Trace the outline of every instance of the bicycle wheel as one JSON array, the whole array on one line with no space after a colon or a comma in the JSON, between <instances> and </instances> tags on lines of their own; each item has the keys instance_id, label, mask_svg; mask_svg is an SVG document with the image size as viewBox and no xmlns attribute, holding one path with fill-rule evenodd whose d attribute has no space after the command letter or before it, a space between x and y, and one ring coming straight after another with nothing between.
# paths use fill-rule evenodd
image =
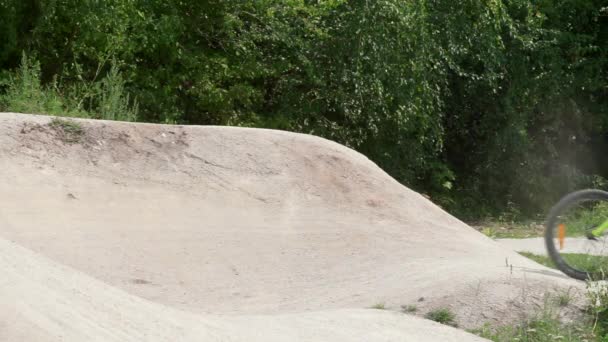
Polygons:
<instances>
[{"instance_id":1,"label":"bicycle wheel","mask_svg":"<svg viewBox=\"0 0 608 342\"><path fill-rule=\"evenodd\" d=\"M608 275L608 230L601 227L608 227L608 192L597 190L581 190L572 193L561 199L551 210L548 216L545 232L545 241L548 254L559 270L571 277L582 280L596 280L605 279Z\"/></svg>"}]
</instances>

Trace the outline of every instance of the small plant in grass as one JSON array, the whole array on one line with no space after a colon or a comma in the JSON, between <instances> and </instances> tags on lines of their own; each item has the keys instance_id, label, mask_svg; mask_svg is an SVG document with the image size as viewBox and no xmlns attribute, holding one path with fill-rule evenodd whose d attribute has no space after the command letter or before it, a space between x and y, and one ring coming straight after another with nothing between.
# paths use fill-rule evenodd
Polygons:
<instances>
[{"instance_id":1,"label":"small plant in grass","mask_svg":"<svg viewBox=\"0 0 608 342\"><path fill-rule=\"evenodd\" d=\"M385 303L378 303L372 306L373 309L384 310L386 309Z\"/></svg>"},{"instance_id":2,"label":"small plant in grass","mask_svg":"<svg viewBox=\"0 0 608 342\"><path fill-rule=\"evenodd\" d=\"M430 311L426 314L425 318L439 323L456 327L457 325L455 321L456 316L450 309L446 308L441 308Z\"/></svg>"},{"instance_id":3,"label":"small plant in grass","mask_svg":"<svg viewBox=\"0 0 608 342\"><path fill-rule=\"evenodd\" d=\"M537 313L526 318L514 325L510 325L494 327L487 324L478 329L469 331L494 342L509 342L513 341L532 342L548 342L552 341L571 342L603 342L608 341L608 336L602 335L600 329L596 329L590 316L586 316L578 317L576 321L572 322L563 321L560 317L559 309L556 310L555 303L551 301L554 297L547 295L542 309Z\"/></svg>"},{"instance_id":4,"label":"small plant in grass","mask_svg":"<svg viewBox=\"0 0 608 342\"><path fill-rule=\"evenodd\" d=\"M136 121L138 110L138 105L136 101L132 101L129 95L125 90L125 81L119 71L115 64L113 64L108 74L101 82L100 92L98 96L99 100L99 114L102 119L110 120L131 121Z\"/></svg>"},{"instance_id":5,"label":"small plant in grass","mask_svg":"<svg viewBox=\"0 0 608 342\"><path fill-rule=\"evenodd\" d=\"M551 341L572 342L608 342L608 283L601 281L587 283L587 292L589 305L582 315L572 322L566 322L560 319L559 308L556 312L554 304L561 304L572 301L570 290L557 297L545 297L558 300L555 302L545 300L543 310L536 315L523 320L515 325L493 327L487 324L478 329L469 331L480 336L496 342L524 341L529 342L547 342Z\"/></svg>"},{"instance_id":6,"label":"small plant in grass","mask_svg":"<svg viewBox=\"0 0 608 342\"><path fill-rule=\"evenodd\" d=\"M563 307L567 306L571 303L572 299L571 290L573 288L568 288L568 290L563 291L557 295L556 302L558 306Z\"/></svg>"},{"instance_id":7,"label":"small plant in grass","mask_svg":"<svg viewBox=\"0 0 608 342\"><path fill-rule=\"evenodd\" d=\"M481 232L485 235L491 238L496 238L497 236L496 231L491 227L484 227Z\"/></svg>"},{"instance_id":8,"label":"small plant in grass","mask_svg":"<svg viewBox=\"0 0 608 342\"><path fill-rule=\"evenodd\" d=\"M416 305L403 305L401 306L402 312L407 313L412 313L417 311L417 309Z\"/></svg>"},{"instance_id":9,"label":"small plant in grass","mask_svg":"<svg viewBox=\"0 0 608 342\"><path fill-rule=\"evenodd\" d=\"M59 136L61 140L67 143L76 143L80 141L84 133L84 131L80 124L74 121L60 118L53 118L49 124L49 125Z\"/></svg>"},{"instance_id":10,"label":"small plant in grass","mask_svg":"<svg viewBox=\"0 0 608 342\"><path fill-rule=\"evenodd\" d=\"M592 332L597 333L602 335L606 335L606 339L608 342L608 284L604 281L600 281L596 282L590 282L587 286L587 295L589 302L588 312L593 316L593 323Z\"/></svg>"},{"instance_id":11,"label":"small plant in grass","mask_svg":"<svg viewBox=\"0 0 608 342\"><path fill-rule=\"evenodd\" d=\"M575 342L581 342L585 341L590 342L595 341L599 342L604 340L598 339L584 326L578 326L565 324L559 321L556 317L550 316L542 316L534 319L528 320L517 326L505 326L493 329L488 326L482 328L471 332L489 340L499 342L523 341L530 342L547 342L552 341Z\"/></svg>"}]
</instances>

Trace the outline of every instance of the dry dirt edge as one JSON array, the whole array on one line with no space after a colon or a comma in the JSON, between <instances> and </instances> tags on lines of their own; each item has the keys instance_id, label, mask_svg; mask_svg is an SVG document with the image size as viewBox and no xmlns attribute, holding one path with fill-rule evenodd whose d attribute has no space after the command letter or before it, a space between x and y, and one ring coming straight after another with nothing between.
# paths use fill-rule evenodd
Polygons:
<instances>
[{"instance_id":1,"label":"dry dirt edge","mask_svg":"<svg viewBox=\"0 0 608 342\"><path fill-rule=\"evenodd\" d=\"M583 290L582 285L516 254L470 228L418 194L400 185L365 157L338 144L312 136L268 130L227 127L176 126L85 120L76 120L85 130L80 142L67 142L47 127L50 117L0 112L0 179L0 236L40 255L35 267L14 266L13 274L20 282L9 280L1 289L0 297L18 319L5 321L5 326L21 326L24 333L60 334L61 329L43 322L67 320L62 314L74 315L78 306L89 307L92 322L97 314L116 325L104 310L67 294L80 291L92 303L114 302L120 319L135 332L166 328L167 322L187 331L192 320L205 320L227 328L217 330L218 340L236 340L241 336L301 333L301 340L360 340L350 333L366 333L355 327L372 323L371 341L415 336L421 331L453 331L424 321L376 310L354 310L382 302L393 310L404 304L416 304L421 314L438 307L450 307L457 315L460 326L473 329L487 322L508 324L539 308L546 292L557 292L570 288ZM29 291L56 291L65 305L55 310L31 300L20 303L14 293L23 287L23 298ZM105 289L86 291L79 282L62 284L66 275L79 272L95 278ZM50 283L34 277L56 268L41 261L65 264L60 277L49 277ZM259 319L268 330L242 328ZM121 298L113 302L102 295L110 290ZM147 320L158 312L158 324ZM76 326L74 334L86 333ZM192 334L210 334L212 329Z\"/></svg>"}]
</instances>

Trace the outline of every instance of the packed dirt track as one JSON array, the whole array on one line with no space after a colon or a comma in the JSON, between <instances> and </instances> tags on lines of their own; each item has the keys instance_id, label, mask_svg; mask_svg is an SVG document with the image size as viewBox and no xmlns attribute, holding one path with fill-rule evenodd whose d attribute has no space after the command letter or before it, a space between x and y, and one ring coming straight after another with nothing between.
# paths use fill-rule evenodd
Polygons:
<instances>
[{"instance_id":1,"label":"packed dirt track","mask_svg":"<svg viewBox=\"0 0 608 342\"><path fill-rule=\"evenodd\" d=\"M509 323L540 307L547 293L580 288L584 285L527 259L489 239L442 210L421 195L402 186L361 154L335 143L312 136L260 129L140 124L88 120L54 121L46 116L0 113L0 271L0 341L476 341L481 339L462 331L400 312L400 305L416 305L418 316L437 308L448 308L455 313L460 327L476 328L488 323ZM388 310L368 309L381 302Z\"/></svg>"}]
</instances>

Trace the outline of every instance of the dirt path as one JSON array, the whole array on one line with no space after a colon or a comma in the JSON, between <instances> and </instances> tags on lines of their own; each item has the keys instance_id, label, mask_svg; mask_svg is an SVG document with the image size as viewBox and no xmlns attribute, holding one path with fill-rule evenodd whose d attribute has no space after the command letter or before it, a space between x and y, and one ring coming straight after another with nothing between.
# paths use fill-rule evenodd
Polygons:
<instances>
[{"instance_id":1,"label":"dirt path","mask_svg":"<svg viewBox=\"0 0 608 342\"><path fill-rule=\"evenodd\" d=\"M216 336L216 340L238 341L248 336L259 336L258 340L281 340L297 331L300 340L361 340L378 341L405 340L413 336L427 336L426 340L447 341L425 331L450 334L453 330L397 314L362 309L380 303L397 312L400 306L416 304L418 316L444 306L455 312L460 327L475 328L486 322L507 324L542 305L545 293L583 286L500 245L457 220L420 195L399 184L362 155L337 144L311 136L266 130L222 127L186 127L82 120L83 134L67 142L61 133L48 126L49 117L2 113L0 121L0 238L16 243L12 252L0 256L13 275L0 286L0 302L11 317L1 317L0 326L17 327L7 330L15 340L20 332L33 341L38 333L45 342L69 329L71 340L137 340L138 331L150 331L150 341L165 341L161 331L179 331L194 337ZM115 324L125 327L114 335L109 327ZM476 340L453 332L460 341ZM67 327L71 319L78 322L73 329ZM91 328L99 321L107 328ZM27 260L31 267L13 260ZM370 324L370 331L361 331Z\"/></svg>"},{"instance_id":2,"label":"dirt path","mask_svg":"<svg viewBox=\"0 0 608 342\"><path fill-rule=\"evenodd\" d=\"M585 238L566 238L564 245L564 249L560 251L563 253L583 253L593 255L601 255L608 256L608 241L591 241ZM520 252L527 252L539 255L547 255L544 238L540 237L536 238L516 239L498 239L497 242L501 245L507 248Z\"/></svg>"}]
</instances>

